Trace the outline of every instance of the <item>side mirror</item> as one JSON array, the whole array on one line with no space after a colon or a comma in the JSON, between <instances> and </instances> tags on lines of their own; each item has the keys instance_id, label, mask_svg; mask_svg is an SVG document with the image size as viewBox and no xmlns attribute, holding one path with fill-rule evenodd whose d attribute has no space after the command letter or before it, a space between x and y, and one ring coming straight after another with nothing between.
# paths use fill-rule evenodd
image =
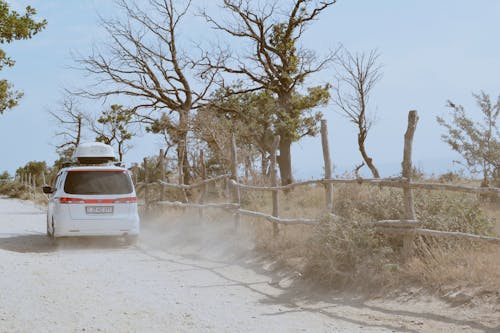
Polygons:
<instances>
[{"instance_id":1,"label":"side mirror","mask_svg":"<svg viewBox=\"0 0 500 333\"><path fill-rule=\"evenodd\" d=\"M49 186L43 186L42 189L43 193L48 194L50 194L54 192L54 190Z\"/></svg>"}]
</instances>

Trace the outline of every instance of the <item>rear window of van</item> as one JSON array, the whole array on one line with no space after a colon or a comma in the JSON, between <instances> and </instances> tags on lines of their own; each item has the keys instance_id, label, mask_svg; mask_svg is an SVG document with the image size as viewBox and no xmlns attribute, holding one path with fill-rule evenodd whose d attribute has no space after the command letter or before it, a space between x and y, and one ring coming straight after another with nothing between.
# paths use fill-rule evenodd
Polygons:
<instances>
[{"instance_id":1,"label":"rear window of van","mask_svg":"<svg viewBox=\"0 0 500 333\"><path fill-rule=\"evenodd\" d=\"M64 188L64 192L69 194L90 195L124 194L128 194L133 192L133 186L130 177L126 171L118 170L116 171L112 170L108 171L90 170L77 170L73 171L69 171L66 177Z\"/></svg>"}]
</instances>

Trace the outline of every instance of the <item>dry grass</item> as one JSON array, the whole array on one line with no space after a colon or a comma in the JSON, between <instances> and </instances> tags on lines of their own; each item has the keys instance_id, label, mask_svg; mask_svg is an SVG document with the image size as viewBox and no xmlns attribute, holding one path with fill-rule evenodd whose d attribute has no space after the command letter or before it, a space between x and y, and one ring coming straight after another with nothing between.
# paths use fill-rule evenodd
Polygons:
<instances>
[{"instance_id":1,"label":"dry grass","mask_svg":"<svg viewBox=\"0 0 500 333\"><path fill-rule=\"evenodd\" d=\"M317 217L318 213L322 210L325 204L324 191L322 187L314 186L307 186L294 189L284 193L280 191L279 195L280 217L285 218L296 218L305 217L312 218ZM241 192L242 208L270 214L272 213L272 197L271 192L253 191L246 190Z\"/></svg>"},{"instance_id":2,"label":"dry grass","mask_svg":"<svg viewBox=\"0 0 500 333\"><path fill-rule=\"evenodd\" d=\"M440 241L432 240L418 241L418 246L420 253L409 261L405 266L405 270L401 272L401 278L405 281L409 281L424 286L428 289L440 291L446 290L451 287L466 288L480 288L482 292L495 292L500 290L500 266L499 262L500 252L500 247L492 245L480 245L466 241L458 241L451 243L444 243Z\"/></svg>"},{"instance_id":3,"label":"dry grass","mask_svg":"<svg viewBox=\"0 0 500 333\"><path fill-rule=\"evenodd\" d=\"M482 204L482 207L486 215L491 219L495 221L494 224L494 230L495 234L500 236L500 200L499 198L497 202L487 202Z\"/></svg>"}]
</instances>

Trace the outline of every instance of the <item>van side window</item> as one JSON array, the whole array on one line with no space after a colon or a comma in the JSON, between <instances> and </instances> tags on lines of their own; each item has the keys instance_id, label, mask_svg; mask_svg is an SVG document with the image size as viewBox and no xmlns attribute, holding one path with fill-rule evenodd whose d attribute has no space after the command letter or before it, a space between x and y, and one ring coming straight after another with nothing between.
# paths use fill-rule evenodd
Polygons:
<instances>
[{"instance_id":1,"label":"van side window","mask_svg":"<svg viewBox=\"0 0 500 333\"><path fill-rule=\"evenodd\" d=\"M54 185L56 189L59 189L61 185L62 173L61 173L56 177L55 184L56 185Z\"/></svg>"},{"instance_id":2,"label":"van side window","mask_svg":"<svg viewBox=\"0 0 500 333\"><path fill-rule=\"evenodd\" d=\"M52 187L55 188L57 187L57 183L59 178L59 175L57 175L53 183Z\"/></svg>"}]
</instances>

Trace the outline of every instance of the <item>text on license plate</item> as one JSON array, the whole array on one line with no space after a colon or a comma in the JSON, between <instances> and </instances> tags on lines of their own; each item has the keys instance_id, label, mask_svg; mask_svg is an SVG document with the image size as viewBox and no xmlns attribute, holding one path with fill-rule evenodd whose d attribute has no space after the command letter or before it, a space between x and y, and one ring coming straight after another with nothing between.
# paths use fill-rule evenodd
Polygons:
<instances>
[{"instance_id":1,"label":"text on license plate","mask_svg":"<svg viewBox=\"0 0 500 333\"><path fill-rule=\"evenodd\" d=\"M113 206L88 206L85 208L87 214L113 214Z\"/></svg>"}]
</instances>

